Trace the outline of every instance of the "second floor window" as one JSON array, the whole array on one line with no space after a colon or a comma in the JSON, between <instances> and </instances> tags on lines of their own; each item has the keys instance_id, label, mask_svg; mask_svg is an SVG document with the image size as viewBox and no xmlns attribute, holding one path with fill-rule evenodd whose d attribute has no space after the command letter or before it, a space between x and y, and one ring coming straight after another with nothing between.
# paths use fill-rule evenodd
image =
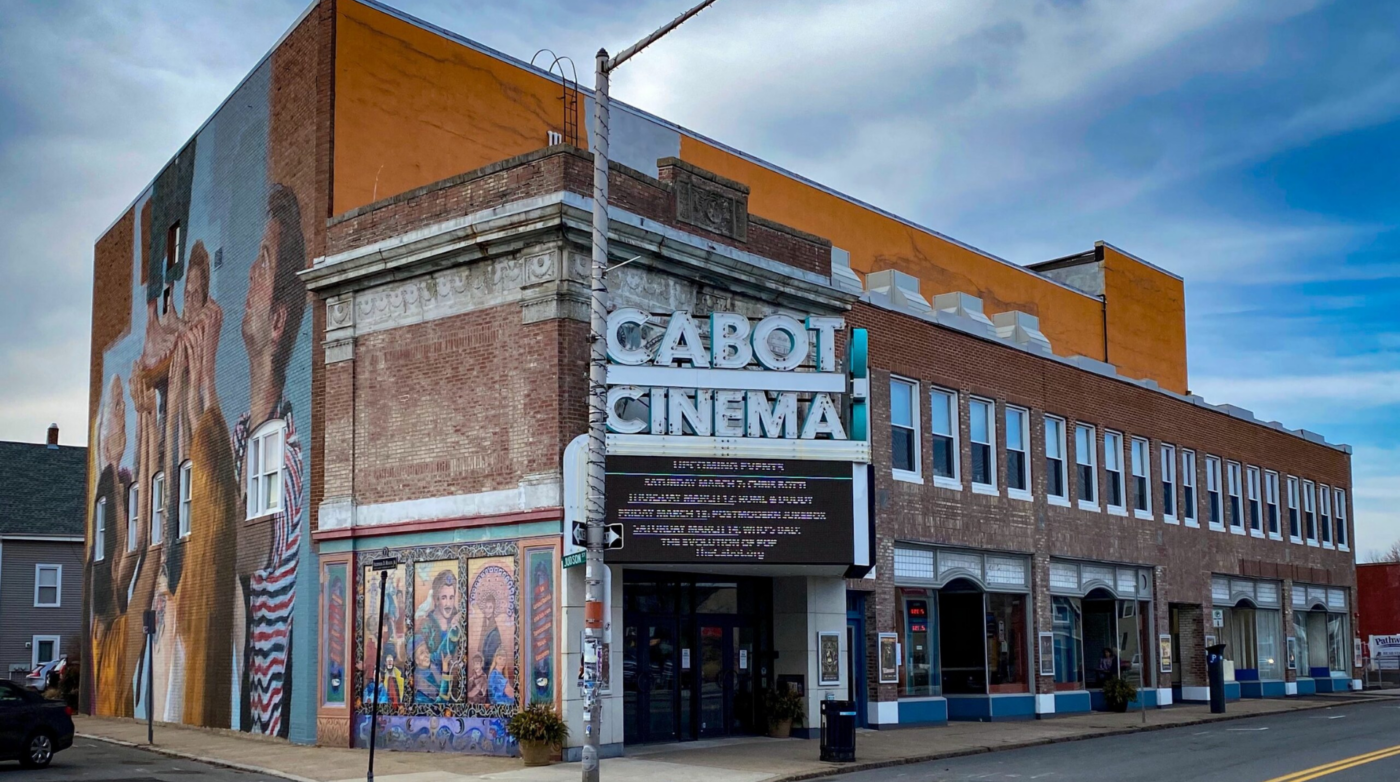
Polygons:
<instances>
[{"instance_id":1,"label":"second floor window","mask_svg":"<svg viewBox=\"0 0 1400 782\"><path fill-rule=\"evenodd\" d=\"M1300 495L1298 478L1289 476L1287 480L1287 495L1290 539L1296 542L1302 542L1302 531L1300 513Z\"/></svg>"},{"instance_id":2,"label":"second floor window","mask_svg":"<svg viewBox=\"0 0 1400 782\"><path fill-rule=\"evenodd\" d=\"M177 510L178 514L178 533L181 538L187 537L191 534L192 476L192 462L186 461L181 466L179 472L179 502Z\"/></svg>"},{"instance_id":3,"label":"second floor window","mask_svg":"<svg viewBox=\"0 0 1400 782\"><path fill-rule=\"evenodd\" d=\"M898 379L891 379L890 390L891 446L892 468L896 471L918 473L917 412L915 405L918 397L916 384ZM249 513L253 514L253 502L250 496Z\"/></svg>"},{"instance_id":4,"label":"second floor window","mask_svg":"<svg viewBox=\"0 0 1400 782\"><path fill-rule=\"evenodd\" d=\"M1331 504L1332 497L1330 488L1326 485L1318 485L1319 509L1319 532L1322 545L1330 547L1332 543Z\"/></svg>"},{"instance_id":5,"label":"second floor window","mask_svg":"<svg viewBox=\"0 0 1400 782\"><path fill-rule=\"evenodd\" d=\"M1027 412L1023 409L1008 406L1005 410L1006 463L1006 471L1008 490L1029 491L1030 481L1029 466L1029 425Z\"/></svg>"},{"instance_id":6,"label":"second floor window","mask_svg":"<svg viewBox=\"0 0 1400 782\"><path fill-rule=\"evenodd\" d=\"M35 569L35 586L33 607L61 607L61 590L62 566L54 564L36 564Z\"/></svg>"},{"instance_id":7,"label":"second floor window","mask_svg":"<svg viewBox=\"0 0 1400 782\"><path fill-rule=\"evenodd\" d=\"M1125 510L1123 472L1123 466L1122 435L1116 432L1106 431L1104 437L1104 460L1106 483L1106 503L1111 509Z\"/></svg>"},{"instance_id":8,"label":"second floor window","mask_svg":"<svg viewBox=\"0 0 1400 782\"><path fill-rule=\"evenodd\" d=\"M1308 543L1316 545L1318 539L1315 510L1315 495L1314 484L1310 481L1302 481L1302 503L1304 520L1305 536Z\"/></svg>"},{"instance_id":9,"label":"second floor window","mask_svg":"<svg viewBox=\"0 0 1400 782\"><path fill-rule=\"evenodd\" d=\"M132 485L127 492L127 538L126 547L127 551L133 551L138 547L139 535L139 523L140 495L138 486Z\"/></svg>"},{"instance_id":10,"label":"second floor window","mask_svg":"<svg viewBox=\"0 0 1400 782\"><path fill-rule=\"evenodd\" d=\"M107 521L107 501L105 497L97 499L94 515L93 561L103 561L105 557L106 529Z\"/></svg>"},{"instance_id":11,"label":"second floor window","mask_svg":"<svg viewBox=\"0 0 1400 782\"><path fill-rule=\"evenodd\" d=\"M1171 521L1175 519L1176 511L1176 455L1174 446L1163 444L1161 448L1161 463L1160 467L1161 475L1163 513L1166 520Z\"/></svg>"},{"instance_id":12,"label":"second floor window","mask_svg":"<svg viewBox=\"0 0 1400 782\"><path fill-rule=\"evenodd\" d=\"M1046 483L1048 496L1058 498L1062 500L1067 499L1064 453L1066 448L1064 420L1046 415L1045 423Z\"/></svg>"},{"instance_id":13,"label":"second floor window","mask_svg":"<svg viewBox=\"0 0 1400 782\"><path fill-rule=\"evenodd\" d=\"M974 486L996 487L996 473L995 456L996 442L994 402L974 398L969 402L972 482Z\"/></svg>"},{"instance_id":14,"label":"second floor window","mask_svg":"<svg viewBox=\"0 0 1400 782\"><path fill-rule=\"evenodd\" d=\"M1181 514L1183 519L1188 525L1197 526L1196 517L1197 500L1196 493L1196 456L1194 451L1182 450L1182 462L1181 481L1183 488L1183 493Z\"/></svg>"},{"instance_id":15,"label":"second floor window","mask_svg":"<svg viewBox=\"0 0 1400 782\"><path fill-rule=\"evenodd\" d=\"M931 390L931 426L933 461L933 474L936 480L940 478L950 481L957 481L959 461L958 434L959 425L957 393L936 388Z\"/></svg>"},{"instance_id":16,"label":"second floor window","mask_svg":"<svg viewBox=\"0 0 1400 782\"><path fill-rule=\"evenodd\" d=\"M1076 424L1076 455L1078 498L1082 504L1091 505L1096 504L1096 482L1097 474L1095 453L1096 435L1094 427L1082 424Z\"/></svg>"},{"instance_id":17,"label":"second floor window","mask_svg":"<svg viewBox=\"0 0 1400 782\"><path fill-rule=\"evenodd\" d=\"M1346 492L1341 489L1335 489L1335 514L1336 533L1335 538L1337 546L1342 549L1349 549L1349 532L1347 522Z\"/></svg>"},{"instance_id":18,"label":"second floor window","mask_svg":"<svg viewBox=\"0 0 1400 782\"><path fill-rule=\"evenodd\" d=\"M247 463L248 481L248 517L251 518L276 512L281 510L282 485L281 480L285 426L281 420L273 420L261 426L250 438Z\"/></svg>"},{"instance_id":19,"label":"second floor window","mask_svg":"<svg viewBox=\"0 0 1400 782\"><path fill-rule=\"evenodd\" d=\"M1233 462L1226 462L1229 511L1229 525L1232 531L1243 531L1243 524L1241 498L1241 477L1240 464Z\"/></svg>"},{"instance_id":20,"label":"second floor window","mask_svg":"<svg viewBox=\"0 0 1400 782\"><path fill-rule=\"evenodd\" d=\"M1277 539L1281 538L1279 508L1279 487L1278 474L1274 472L1265 472L1265 494L1267 531L1269 536Z\"/></svg>"},{"instance_id":21,"label":"second floor window","mask_svg":"<svg viewBox=\"0 0 1400 782\"><path fill-rule=\"evenodd\" d=\"M158 473L152 478L151 489L151 520L150 541L152 545L157 545L163 542L165 512L165 479L163 473Z\"/></svg>"},{"instance_id":22,"label":"second floor window","mask_svg":"<svg viewBox=\"0 0 1400 782\"><path fill-rule=\"evenodd\" d=\"M1260 472L1258 468L1250 466L1246 471L1249 509L1249 526L1251 534L1263 536L1260 489Z\"/></svg>"},{"instance_id":23,"label":"second floor window","mask_svg":"<svg viewBox=\"0 0 1400 782\"><path fill-rule=\"evenodd\" d=\"M1147 440L1139 438L1132 438L1132 471L1134 482L1134 505L1135 513L1140 516L1150 516L1151 509L1150 496L1150 472L1149 445Z\"/></svg>"},{"instance_id":24,"label":"second floor window","mask_svg":"<svg viewBox=\"0 0 1400 782\"><path fill-rule=\"evenodd\" d=\"M1217 457L1207 456L1205 461L1208 503L1208 523L1212 528L1223 529L1221 486L1220 461Z\"/></svg>"}]
</instances>

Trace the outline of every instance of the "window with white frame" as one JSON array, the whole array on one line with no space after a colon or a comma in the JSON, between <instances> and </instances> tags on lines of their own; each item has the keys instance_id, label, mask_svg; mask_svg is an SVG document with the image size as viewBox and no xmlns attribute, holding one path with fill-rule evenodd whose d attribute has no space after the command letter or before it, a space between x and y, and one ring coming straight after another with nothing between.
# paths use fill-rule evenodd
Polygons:
<instances>
[{"instance_id":1,"label":"window with white frame","mask_svg":"<svg viewBox=\"0 0 1400 782\"><path fill-rule=\"evenodd\" d=\"M1131 442L1131 465L1134 482L1134 505L1135 515L1142 517L1150 517L1151 513L1150 486L1150 468L1149 445L1147 439L1133 438Z\"/></svg>"},{"instance_id":2,"label":"window with white frame","mask_svg":"<svg viewBox=\"0 0 1400 782\"><path fill-rule=\"evenodd\" d=\"M996 447L995 406L991 401L973 398L969 402L971 453L971 481L974 488L995 488L997 484L995 451Z\"/></svg>"},{"instance_id":3,"label":"window with white frame","mask_svg":"<svg viewBox=\"0 0 1400 782\"><path fill-rule=\"evenodd\" d=\"M934 387L930 394L931 405L932 467L935 482L946 485L958 483L960 457L959 434L958 395L954 392Z\"/></svg>"},{"instance_id":4,"label":"window with white frame","mask_svg":"<svg viewBox=\"0 0 1400 782\"><path fill-rule=\"evenodd\" d=\"M1196 519L1197 507L1196 484L1196 455L1194 451L1182 449L1182 462L1181 481L1183 488L1181 515L1185 523L1189 526L1195 527L1199 526Z\"/></svg>"},{"instance_id":5,"label":"window with white frame","mask_svg":"<svg viewBox=\"0 0 1400 782\"><path fill-rule=\"evenodd\" d=\"M1330 487L1324 484L1318 484L1319 515L1319 532L1321 544L1325 547L1332 547L1331 506L1332 496Z\"/></svg>"},{"instance_id":6,"label":"window with white frame","mask_svg":"<svg viewBox=\"0 0 1400 782\"><path fill-rule=\"evenodd\" d=\"M55 608L61 607L61 595L62 565L56 564L35 564L34 607Z\"/></svg>"},{"instance_id":7,"label":"window with white frame","mask_svg":"<svg viewBox=\"0 0 1400 782\"><path fill-rule=\"evenodd\" d=\"M139 510L140 506L139 487L134 484L127 489L127 534L126 551L133 551L137 548L139 535Z\"/></svg>"},{"instance_id":8,"label":"window with white frame","mask_svg":"<svg viewBox=\"0 0 1400 782\"><path fill-rule=\"evenodd\" d=\"M1029 419L1028 412L1021 408L1009 406L1005 407L1006 470L1008 493L1017 492L1028 498L1030 488L1029 433Z\"/></svg>"},{"instance_id":9,"label":"window with white frame","mask_svg":"<svg viewBox=\"0 0 1400 782\"><path fill-rule=\"evenodd\" d=\"M1347 515L1346 494L1343 489L1335 489L1334 495L1335 499L1335 517L1336 532L1335 539L1338 549L1349 550L1349 531L1347 523Z\"/></svg>"},{"instance_id":10,"label":"window with white frame","mask_svg":"<svg viewBox=\"0 0 1400 782\"><path fill-rule=\"evenodd\" d=\"M1303 540L1300 513L1300 499L1299 479L1290 475L1287 479L1287 496L1290 540L1299 544Z\"/></svg>"},{"instance_id":11,"label":"window with white frame","mask_svg":"<svg viewBox=\"0 0 1400 782\"><path fill-rule=\"evenodd\" d=\"M31 639L31 666L35 668L54 661L60 657L60 636L54 635L34 635Z\"/></svg>"},{"instance_id":12,"label":"window with white frame","mask_svg":"<svg viewBox=\"0 0 1400 782\"><path fill-rule=\"evenodd\" d=\"M1160 464L1162 495L1162 508L1165 522L1175 523L1176 519L1176 451L1173 445L1162 444L1160 455Z\"/></svg>"},{"instance_id":13,"label":"window with white frame","mask_svg":"<svg viewBox=\"0 0 1400 782\"><path fill-rule=\"evenodd\" d=\"M1097 510L1096 432L1094 427L1084 424L1076 424L1076 465L1077 493L1079 504L1087 509Z\"/></svg>"},{"instance_id":14,"label":"window with white frame","mask_svg":"<svg viewBox=\"0 0 1400 782\"><path fill-rule=\"evenodd\" d=\"M1241 468L1237 462L1226 462L1226 470L1229 511L1229 517L1228 524L1232 532L1243 533L1244 529L1242 510Z\"/></svg>"},{"instance_id":15,"label":"window with white frame","mask_svg":"<svg viewBox=\"0 0 1400 782\"><path fill-rule=\"evenodd\" d=\"M1220 461L1218 457L1207 455L1205 461L1208 502L1208 525L1214 529L1224 529L1222 507Z\"/></svg>"},{"instance_id":16,"label":"window with white frame","mask_svg":"<svg viewBox=\"0 0 1400 782\"><path fill-rule=\"evenodd\" d=\"M179 473L178 533L180 538L188 537L191 532L192 464L189 460L181 465Z\"/></svg>"},{"instance_id":17,"label":"window with white frame","mask_svg":"<svg viewBox=\"0 0 1400 782\"><path fill-rule=\"evenodd\" d=\"M891 455L892 468L897 476L901 473L918 475L918 414L917 405L918 395L916 383L891 377L890 386ZM253 502L250 491L249 514L253 514Z\"/></svg>"},{"instance_id":18,"label":"window with white frame","mask_svg":"<svg viewBox=\"0 0 1400 782\"><path fill-rule=\"evenodd\" d=\"M103 497L98 499L94 511L93 561L100 561L105 560L106 527L107 523L107 499Z\"/></svg>"},{"instance_id":19,"label":"window with white frame","mask_svg":"<svg viewBox=\"0 0 1400 782\"><path fill-rule=\"evenodd\" d=\"M1067 500L1064 452L1066 448L1065 431L1065 420L1047 415L1044 420L1045 425L1046 481L1048 497L1062 500L1061 505Z\"/></svg>"},{"instance_id":20,"label":"window with white frame","mask_svg":"<svg viewBox=\"0 0 1400 782\"><path fill-rule=\"evenodd\" d=\"M150 540L152 546L163 543L165 511L165 479L163 473L156 473L153 477L151 483L151 517Z\"/></svg>"},{"instance_id":21,"label":"window with white frame","mask_svg":"<svg viewBox=\"0 0 1400 782\"><path fill-rule=\"evenodd\" d=\"M1316 545L1318 539L1315 510L1315 492L1313 482L1304 480L1302 484L1302 502L1304 521L1305 538L1309 545Z\"/></svg>"},{"instance_id":22,"label":"window with white frame","mask_svg":"<svg viewBox=\"0 0 1400 782\"><path fill-rule=\"evenodd\" d=\"M1272 471L1265 471L1265 494L1267 534L1274 539L1281 539L1279 504L1279 477L1277 473Z\"/></svg>"},{"instance_id":23,"label":"window with white frame","mask_svg":"<svg viewBox=\"0 0 1400 782\"><path fill-rule=\"evenodd\" d=\"M1258 468L1249 465L1246 469L1246 481L1249 512L1249 526L1250 534L1259 537L1263 536L1263 524L1261 508L1261 497L1260 472Z\"/></svg>"},{"instance_id":24,"label":"window with white frame","mask_svg":"<svg viewBox=\"0 0 1400 782\"><path fill-rule=\"evenodd\" d=\"M247 514L250 519L279 511L282 506L282 474L285 425L281 420L274 420L263 425L250 437L247 462L248 482ZM914 433L911 446L914 452L912 471L917 472L917 411L913 409L913 400L917 400L917 385L911 387L910 404L906 408L913 417L911 428ZM895 419L892 405L892 424Z\"/></svg>"},{"instance_id":25,"label":"window with white frame","mask_svg":"<svg viewBox=\"0 0 1400 782\"><path fill-rule=\"evenodd\" d=\"M1105 490L1105 501L1109 510L1126 511L1124 493L1122 434L1111 431L1105 431L1104 438L1104 462L1106 483Z\"/></svg>"}]
</instances>

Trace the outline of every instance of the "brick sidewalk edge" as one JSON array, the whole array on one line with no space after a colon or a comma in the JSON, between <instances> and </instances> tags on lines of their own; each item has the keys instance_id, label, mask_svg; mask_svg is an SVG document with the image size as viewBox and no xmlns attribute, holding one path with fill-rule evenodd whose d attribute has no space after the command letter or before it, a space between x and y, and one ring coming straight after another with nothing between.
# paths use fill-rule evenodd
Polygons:
<instances>
[{"instance_id":1,"label":"brick sidewalk edge","mask_svg":"<svg viewBox=\"0 0 1400 782\"><path fill-rule=\"evenodd\" d=\"M954 758L1061 743L1229 721L1269 716L1394 699L1381 696L1377 697L1357 697L1330 703L1315 703L1279 712L1264 714L1228 714L1166 724L1135 725L1127 728L1110 728L1096 732L988 746L863 762L832 764L824 768L771 777L762 782L796 782L838 775Z\"/></svg>"},{"instance_id":2,"label":"brick sidewalk edge","mask_svg":"<svg viewBox=\"0 0 1400 782\"><path fill-rule=\"evenodd\" d=\"M139 749L170 757L193 761L240 771L262 774L295 782L319 782L321 781L272 769L187 753L164 748L158 745L140 744L90 733L76 732L75 736L121 746Z\"/></svg>"}]
</instances>

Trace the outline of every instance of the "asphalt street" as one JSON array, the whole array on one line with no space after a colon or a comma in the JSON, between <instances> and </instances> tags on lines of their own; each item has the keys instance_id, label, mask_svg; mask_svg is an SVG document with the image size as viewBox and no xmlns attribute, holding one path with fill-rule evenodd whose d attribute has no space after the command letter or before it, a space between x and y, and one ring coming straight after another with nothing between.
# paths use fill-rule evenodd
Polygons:
<instances>
[{"instance_id":1,"label":"asphalt street","mask_svg":"<svg viewBox=\"0 0 1400 782\"><path fill-rule=\"evenodd\" d=\"M1301 712L1035 747L863 772L835 777L844 782L1001 782L1009 780L1047 782L1186 782L1355 782L1400 779L1400 701L1344 705L1323 710ZM1370 753L1379 759L1364 762Z\"/></svg>"},{"instance_id":2,"label":"asphalt street","mask_svg":"<svg viewBox=\"0 0 1400 782\"><path fill-rule=\"evenodd\" d=\"M42 770L26 770L16 762L0 762L0 782L263 782L283 782L280 778L232 770L196 762L172 758L141 750L77 737L72 748L57 753L49 767Z\"/></svg>"}]
</instances>

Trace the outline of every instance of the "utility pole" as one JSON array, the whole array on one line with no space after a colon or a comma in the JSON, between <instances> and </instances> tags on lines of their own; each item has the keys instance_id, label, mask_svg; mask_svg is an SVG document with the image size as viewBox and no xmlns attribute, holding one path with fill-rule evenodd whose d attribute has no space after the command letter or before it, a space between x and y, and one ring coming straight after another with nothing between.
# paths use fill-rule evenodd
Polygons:
<instances>
[{"instance_id":1,"label":"utility pole","mask_svg":"<svg viewBox=\"0 0 1400 782\"><path fill-rule=\"evenodd\" d=\"M603 643L603 566L605 505L606 339L605 332L607 315L605 274L609 263L608 240L608 183L610 102L609 83L610 72L715 1L704 0L610 60L607 50L601 48L596 55L595 90L595 117L593 137L594 168L590 321L586 506L585 614L582 691L584 706L584 743L581 762L583 782L599 782L599 733L602 715L598 692L601 682Z\"/></svg>"}]
</instances>

